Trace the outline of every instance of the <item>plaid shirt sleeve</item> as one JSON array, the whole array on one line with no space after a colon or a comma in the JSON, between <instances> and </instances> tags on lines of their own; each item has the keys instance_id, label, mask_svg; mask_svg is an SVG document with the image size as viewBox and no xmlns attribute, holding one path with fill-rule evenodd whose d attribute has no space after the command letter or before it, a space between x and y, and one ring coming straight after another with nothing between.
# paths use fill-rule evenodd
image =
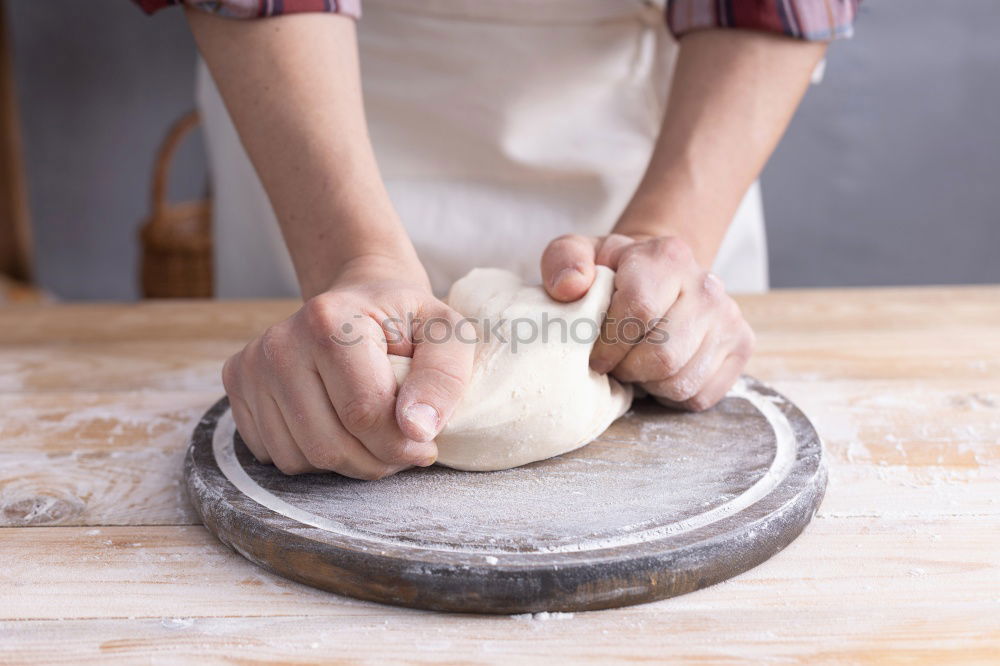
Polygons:
<instances>
[{"instance_id":1,"label":"plaid shirt sleeve","mask_svg":"<svg viewBox=\"0 0 1000 666\"><path fill-rule=\"evenodd\" d=\"M170 5L185 5L209 12L236 18L252 18L273 16L283 14L303 12L325 12L342 14L359 19L361 12L361 0L132 0L146 12L151 14Z\"/></svg>"},{"instance_id":2,"label":"plaid shirt sleeve","mask_svg":"<svg viewBox=\"0 0 1000 666\"><path fill-rule=\"evenodd\" d=\"M739 28L769 32L812 41L823 41L850 37L854 30L854 18L857 14L860 0L667 0L667 24L675 36L679 37L685 33L706 28Z\"/></svg>"},{"instance_id":3,"label":"plaid shirt sleeve","mask_svg":"<svg viewBox=\"0 0 1000 666\"><path fill-rule=\"evenodd\" d=\"M809 41L824 41L850 37L853 32L853 25L860 0L668 0L667 13L668 26L676 37L695 30L713 28L735 28L771 32Z\"/></svg>"},{"instance_id":4,"label":"plaid shirt sleeve","mask_svg":"<svg viewBox=\"0 0 1000 666\"><path fill-rule=\"evenodd\" d=\"M667 0L666 18L670 29L677 37L695 30L713 28L735 28L771 32L805 40L828 40L850 37L860 0ZM231 17L244 18L264 17L297 12L326 12L339 13L359 18L361 13L361 0L132 0L149 14L169 6L181 4Z\"/></svg>"}]
</instances>

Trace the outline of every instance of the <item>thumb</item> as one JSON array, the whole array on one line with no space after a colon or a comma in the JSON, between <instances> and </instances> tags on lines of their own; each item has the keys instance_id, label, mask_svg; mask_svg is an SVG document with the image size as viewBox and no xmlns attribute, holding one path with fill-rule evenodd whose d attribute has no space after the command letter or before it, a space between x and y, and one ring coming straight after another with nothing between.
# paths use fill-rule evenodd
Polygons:
<instances>
[{"instance_id":1,"label":"thumb","mask_svg":"<svg viewBox=\"0 0 1000 666\"><path fill-rule=\"evenodd\" d=\"M541 267L543 283L547 292L553 299L565 302L577 300L587 293L595 278L595 256L597 239L578 235L565 235L557 238L550 243L542 254Z\"/></svg>"},{"instance_id":2,"label":"thumb","mask_svg":"<svg viewBox=\"0 0 1000 666\"><path fill-rule=\"evenodd\" d=\"M407 437L417 441L429 441L436 437L447 422L463 395L471 374L476 345L476 331L470 322L442 304L429 318L415 322L413 355L410 370L400 386L396 403L396 419L402 431Z\"/></svg>"}]
</instances>

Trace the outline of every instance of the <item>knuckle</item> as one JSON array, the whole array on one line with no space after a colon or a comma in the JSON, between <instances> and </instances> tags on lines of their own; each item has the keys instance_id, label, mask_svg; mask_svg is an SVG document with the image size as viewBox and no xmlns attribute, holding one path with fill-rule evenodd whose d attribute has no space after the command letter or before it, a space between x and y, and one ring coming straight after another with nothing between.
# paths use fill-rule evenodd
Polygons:
<instances>
[{"instance_id":1,"label":"knuckle","mask_svg":"<svg viewBox=\"0 0 1000 666\"><path fill-rule=\"evenodd\" d=\"M648 241L651 245L652 250L656 256L671 263L687 263L693 260L693 255L691 250L687 243L675 236L665 236Z\"/></svg>"},{"instance_id":2,"label":"knuckle","mask_svg":"<svg viewBox=\"0 0 1000 666\"><path fill-rule=\"evenodd\" d=\"M641 258L647 256L649 247L646 242L632 242L623 245L620 250L619 264L630 258ZM623 237L615 234L611 234L607 238L605 242L623 238Z\"/></svg>"},{"instance_id":3,"label":"knuckle","mask_svg":"<svg viewBox=\"0 0 1000 666\"><path fill-rule=\"evenodd\" d=\"M736 348L736 353L748 359L752 354L756 346L756 335L753 330L745 321L741 329L739 341Z\"/></svg>"},{"instance_id":4,"label":"knuckle","mask_svg":"<svg viewBox=\"0 0 1000 666\"><path fill-rule=\"evenodd\" d=\"M246 368L248 372L252 374L257 370L262 367L265 362L261 347L261 338L259 336L246 345L240 354L239 365L235 366L234 369Z\"/></svg>"},{"instance_id":5,"label":"knuckle","mask_svg":"<svg viewBox=\"0 0 1000 666\"><path fill-rule=\"evenodd\" d=\"M745 322L742 317L738 307L732 299L728 299L714 304L709 304L714 328L721 334L735 339L745 337L743 331Z\"/></svg>"},{"instance_id":6,"label":"knuckle","mask_svg":"<svg viewBox=\"0 0 1000 666\"><path fill-rule=\"evenodd\" d=\"M673 376L683 367L684 363L677 350L663 346L657 346L649 356L648 360L649 368L649 372L658 378L665 379Z\"/></svg>"},{"instance_id":7,"label":"knuckle","mask_svg":"<svg viewBox=\"0 0 1000 666\"><path fill-rule=\"evenodd\" d=\"M289 459L285 457L276 457L272 456L274 465L285 475L299 475L310 471L308 466L305 462Z\"/></svg>"},{"instance_id":8,"label":"knuckle","mask_svg":"<svg viewBox=\"0 0 1000 666\"><path fill-rule=\"evenodd\" d=\"M260 442L256 441L256 437L252 436L253 431L252 424L241 410L233 409L231 412L236 427L237 433L247 447L255 452L261 449Z\"/></svg>"},{"instance_id":9,"label":"knuckle","mask_svg":"<svg viewBox=\"0 0 1000 666\"><path fill-rule=\"evenodd\" d=\"M660 392L659 394L675 402L682 403L692 398L696 395L698 387L689 378L676 376L660 383Z\"/></svg>"},{"instance_id":10,"label":"knuckle","mask_svg":"<svg viewBox=\"0 0 1000 666\"><path fill-rule=\"evenodd\" d=\"M339 310L337 300L331 294L321 294L312 298L304 304L300 312L309 335L321 344L332 343L331 336L336 330L336 318Z\"/></svg>"},{"instance_id":11,"label":"knuckle","mask_svg":"<svg viewBox=\"0 0 1000 666\"><path fill-rule=\"evenodd\" d=\"M716 294L722 295L727 293L726 285L722 278L710 271L708 271L703 274L703 287L706 291L710 291Z\"/></svg>"},{"instance_id":12,"label":"knuckle","mask_svg":"<svg viewBox=\"0 0 1000 666\"><path fill-rule=\"evenodd\" d=\"M662 314L648 294L635 290L631 290L622 296L625 302L624 315L627 318L640 319L644 323L648 323L657 318Z\"/></svg>"},{"instance_id":13,"label":"knuckle","mask_svg":"<svg viewBox=\"0 0 1000 666\"><path fill-rule=\"evenodd\" d=\"M303 445L304 453L309 464L316 468L325 470L336 471L342 468L345 461L342 451L335 445L330 444L318 445Z\"/></svg>"},{"instance_id":14,"label":"knuckle","mask_svg":"<svg viewBox=\"0 0 1000 666\"><path fill-rule=\"evenodd\" d=\"M576 244L585 242L585 237L578 234L564 234L555 238L550 244L552 246L556 246L570 244Z\"/></svg>"},{"instance_id":15,"label":"knuckle","mask_svg":"<svg viewBox=\"0 0 1000 666\"><path fill-rule=\"evenodd\" d=\"M436 365L438 366L421 368L416 373L416 382L423 387L429 388L439 395L450 396L461 394L467 383L467 377L456 367L449 365Z\"/></svg>"},{"instance_id":16,"label":"knuckle","mask_svg":"<svg viewBox=\"0 0 1000 666\"><path fill-rule=\"evenodd\" d=\"M448 343L454 339L455 331L460 326L461 317L449 309L442 308L422 313L414 328L412 335L414 343L420 344L424 343L435 344Z\"/></svg>"},{"instance_id":17,"label":"knuckle","mask_svg":"<svg viewBox=\"0 0 1000 666\"><path fill-rule=\"evenodd\" d=\"M720 279L710 272L704 272L701 276L701 287L700 291L701 297L711 304L724 303L725 311L728 315L732 312L732 307L738 307L733 299L729 298Z\"/></svg>"},{"instance_id":18,"label":"knuckle","mask_svg":"<svg viewBox=\"0 0 1000 666\"><path fill-rule=\"evenodd\" d=\"M224 388L227 394L233 395L237 389L238 385L238 376L237 365L239 362L239 353L227 359L223 366L221 374Z\"/></svg>"},{"instance_id":19,"label":"knuckle","mask_svg":"<svg viewBox=\"0 0 1000 666\"><path fill-rule=\"evenodd\" d=\"M633 237L623 234L613 232L604 237L605 244L609 243L621 245L625 249L633 248L638 244Z\"/></svg>"},{"instance_id":20,"label":"knuckle","mask_svg":"<svg viewBox=\"0 0 1000 666\"><path fill-rule=\"evenodd\" d=\"M356 397L347 402L338 412L338 416L345 427L350 431L355 433L362 432L369 432L378 426L382 418L381 411L374 401L366 397Z\"/></svg>"},{"instance_id":21,"label":"knuckle","mask_svg":"<svg viewBox=\"0 0 1000 666\"><path fill-rule=\"evenodd\" d=\"M733 321L742 322L744 321L741 309L736 301L730 297L726 297L726 303L725 308L728 315Z\"/></svg>"},{"instance_id":22,"label":"knuckle","mask_svg":"<svg viewBox=\"0 0 1000 666\"><path fill-rule=\"evenodd\" d=\"M717 400L714 400L707 396L697 395L685 401L684 406L691 411L696 412L700 412L708 410L716 404Z\"/></svg>"},{"instance_id":23,"label":"knuckle","mask_svg":"<svg viewBox=\"0 0 1000 666\"><path fill-rule=\"evenodd\" d=\"M260 338L259 351L265 362L273 367L280 368L287 364L287 351L288 347L286 343L284 332L279 326L272 326L263 333Z\"/></svg>"},{"instance_id":24,"label":"knuckle","mask_svg":"<svg viewBox=\"0 0 1000 666\"><path fill-rule=\"evenodd\" d=\"M634 243L621 248L618 260L618 272L645 271L650 259L648 251L644 243Z\"/></svg>"}]
</instances>

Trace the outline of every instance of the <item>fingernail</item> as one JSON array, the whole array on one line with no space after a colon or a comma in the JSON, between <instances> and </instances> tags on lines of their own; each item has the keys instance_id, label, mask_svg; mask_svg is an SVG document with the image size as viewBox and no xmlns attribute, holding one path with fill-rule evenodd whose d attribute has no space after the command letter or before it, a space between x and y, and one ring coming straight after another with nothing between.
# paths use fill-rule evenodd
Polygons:
<instances>
[{"instance_id":1,"label":"fingernail","mask_svg":"<svg viewBox=\"0 0 1000 666\"><path fill-rule=\"evenodd\" d=\"M417 466L420 467L428 467L432 465L436 462L436 456L432 456L414 464Z\"/></svg>"},{"instance_id":2,"label":"fingernail","mask_svg":"<svg viewBox=\"0 0 1000 666\"><path fill-rule=\"evenodd\" d=\"M592 358L590 361L590 367L596 372L600 374L606 374L612 369L610 364L606 359Z\"/></svg>"},{"instance_id":3,"label":"fingernail","mask_svg":"<svg viewBox=\"0 0 1000 666\"><path fill-rule=\"evenodd\" d=\"M434 438L437 433L438 423L438 413L433 407L425 403L414 403L404 409L403 416L417 432L423 441L428 441Z\"/></svg>"},{"instance_id":4,"label":"fingernail","mask_svg":"<svg viewBox=\"0 0 1000 666\"><path fill-rule=\"evenodd\" d=\"M411 464L418 467L425 467L435 464L437 457L437 451L435 446L426 442L420 442L410 441L405 444L404 451L406 456L412 461ZM434 451L428 451L429 446Z\"/></svg>"},{"instance_id":5,"label":"fingernail","mask_svg":"<svg viewBox=\"0 0 1000 666\"><path fill-rule=\"evenodd\" d=\"M555 288L561 284L571 279L576 275L583 276L583 273L575 268L569 267L561 270L556 274L552 280L552 287Z\"/></svg>"}]
</instances>

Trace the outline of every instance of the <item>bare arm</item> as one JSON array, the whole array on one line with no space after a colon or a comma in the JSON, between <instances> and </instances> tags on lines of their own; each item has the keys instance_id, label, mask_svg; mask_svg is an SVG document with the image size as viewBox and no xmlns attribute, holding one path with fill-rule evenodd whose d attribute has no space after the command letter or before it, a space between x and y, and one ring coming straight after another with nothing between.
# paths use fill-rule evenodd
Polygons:
<instances>
[{"instance_id":1,"label":"bare arm","mask_svg":"<svg viewBox=\"0 0 1000 666\"><path fill-rule=\"evenodd\" d=\"M255 21L230 20L188 9L188 19L199 48L217 84L236 127L275 210L296 269L304 299L326 290L344 264L362 256L410 265L416 275L423 272L382 183L369 138L363 110L354 19L334 14L297 14Z\"/></svg>"},{"instance_id":2,"label":"bare arm","mask_svg":"<svg viewBox=\"0 0 1000 666\"><path fill-rule=\"evenodd\" d=\"M752 353L754 336L734 300L727 295L720 280L708 272L738 205L776 146L809 83L811 73L824 54L826 45L762 33L728 29L694 31L681 38L680 54L661 131L644 178L610 236L598 238L571 236L553 240L542 257L542 273L550 295L560 300L574 300L589 290L597 263L617 270L614 294L601 337L592 351L591 366L600 372L611 372L622 381L638 383L667 404L698 410L710 407L720 400L737 379ZM638 319L645 323L643 335L625 335L624 323Z\"/></svg>"},{"instance_id":3,"label":"bare arm","mask_svg":"<svg viewBox=\"0 0 1000 666\"><path fill-rule=\"evenodd\" d=\"M272 326L226 362L222 375L238 429L255 456L291 474L329 469L356 478L378 478L413 465L430 465L437 455L433 440L460 399L471 370L473 348L454 335L442 344L428 344L418 322L447 322L459 327L460 316L433 296L425 272L391 204L379 174L363 115L354 20L330 14L306 13L254 21L236 21L188 11L190 26L276 213L297 272L305 304L293 317ZM386 353L413 356L412 369L399 391ZM389 333L390 322L413 322L413 329Z\"/></svg>"},{"instance_id":4,"label":"bare arm","mask_svg":"<svg viewBox=\"0 0 1000 666\"><path fill-rule=\"evenodd\" d=\"M735 30L702 30L683 36L669 102L656 147L644 178L614 231L627 235L676 236L687 242L701 265L709 268L739 203L777 145L808 86L813 71L826 52L825 42L805 42L767 33Z\"/></svg>"}]
</instances>

